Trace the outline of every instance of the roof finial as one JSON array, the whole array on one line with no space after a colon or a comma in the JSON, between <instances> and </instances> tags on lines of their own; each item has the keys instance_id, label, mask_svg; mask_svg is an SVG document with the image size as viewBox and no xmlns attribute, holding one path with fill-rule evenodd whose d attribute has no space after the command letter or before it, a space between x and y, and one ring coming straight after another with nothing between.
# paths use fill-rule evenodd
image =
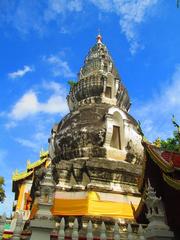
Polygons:
<instances>
[{"instance_id":1,"label":"roof finial","mask_svg":"<svg viewBox=\"0 0 180 240\"><path fill-rule=\"evenodd\" d=\"M97 39L97 43L102 43L102 37L100 33L100 30L98 31L99 33L96 38Z\"/></svg>"}]
</instances>

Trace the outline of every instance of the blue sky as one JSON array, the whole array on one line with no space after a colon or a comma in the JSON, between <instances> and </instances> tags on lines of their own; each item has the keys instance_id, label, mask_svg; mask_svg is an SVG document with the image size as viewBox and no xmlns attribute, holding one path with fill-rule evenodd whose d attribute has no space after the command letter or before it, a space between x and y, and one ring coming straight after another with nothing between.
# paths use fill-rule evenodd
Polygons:
<instances>
[{"instance_id":1,"label":"blue sky","mask_svg":"<svg viewBox=\"0 0 180 240\"><path fill-rule=\"evenodd\" d=\"M38 159L41 148L47 149L47 140L50 134L51 127L63 117L68 111L66 103L66 98L69 88L67 81L71 79L76 80L76 76L90 47L92 47L99 29L103 37L103 41L107 46L112 56L124 83L128 90L132 102L131 113L136 119L141 121L143 130L147 138L151 141L158 137L166 138L172 134L171 116L175 113L176 121L180 120L180 9L176 8L176 0L46 0L33 0L29 1L21 0L0 0L0 7L0 93L0 175L5 176L7 198L4 204L0 206L0 212L6 211L10 212L13 195L11 191L11 176L14 169L24 170L28 159L34 161Z\"/></svg>"}]
</instances>

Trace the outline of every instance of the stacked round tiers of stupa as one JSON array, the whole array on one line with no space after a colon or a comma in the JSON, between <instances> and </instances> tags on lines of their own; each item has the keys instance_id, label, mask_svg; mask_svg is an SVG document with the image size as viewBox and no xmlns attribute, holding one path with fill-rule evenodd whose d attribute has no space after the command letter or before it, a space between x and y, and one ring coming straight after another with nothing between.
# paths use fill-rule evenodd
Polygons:
<instances>
[{"instance_id":1,"label":"stacked round tiers of stupa","mask_svg":"<svg viewBox=\"0 0 180 240\"><path fill-rule=\"evenodd\" d=\"M102 42L102 37L98 35L96 44L90 50L79 73L77 82L70 81L70 91L67 100L70 111L60 122L53 127L49 147L50 156L52 160L53 174L53 178L56 183L53 207L51 212L55 216L75 216L88 218L119 219L126 222L134 220L133 212L138 206L140 199L140 195L136 184L141 173L141 167L143 156L143 148L141 144L142 136L139 125L136 121L128 112L131 104L128 93L121 80L106 46Z\"/></svg>"}]
</instances>

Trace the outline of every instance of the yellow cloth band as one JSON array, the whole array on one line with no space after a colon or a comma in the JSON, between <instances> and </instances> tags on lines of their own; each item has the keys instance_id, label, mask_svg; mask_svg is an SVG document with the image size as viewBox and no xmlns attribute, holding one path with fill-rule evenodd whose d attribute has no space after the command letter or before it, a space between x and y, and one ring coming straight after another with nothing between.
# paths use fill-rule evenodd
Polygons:
<instances>
[{"instance_id":1,"label":"yellow cloth band","mask_svg":"<svg viewBox=\"0 0 180 240\"><path fill-rule=\"evenodd\" d=\"M133 213L133 211L130 203L126 202L122 202L104 201L101 200L96 192L89 192L87 198L83 199L59 199L55 198L52 210L52 214L54 215L79 216L85 215L94 216L104 216L118 218L125 218L132 219L134 218ZM138 208L136 207L138 206L133 204L135 209Z\"/></svg>"}]
</instances>

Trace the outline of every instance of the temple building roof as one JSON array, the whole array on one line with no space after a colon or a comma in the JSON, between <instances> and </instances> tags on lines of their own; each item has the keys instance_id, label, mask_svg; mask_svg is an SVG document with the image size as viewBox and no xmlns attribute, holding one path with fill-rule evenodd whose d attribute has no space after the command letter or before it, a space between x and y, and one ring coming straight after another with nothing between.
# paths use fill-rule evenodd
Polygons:
<instances>
[{"instance_id":1,"label":"temple building roof","mask_svg":"<svg viewBox=\"0 0 180 240\"><path fill-rule=\"evenodd\" d=\"M30 170L35 168L39 166L46 161L49 153L47 152L49 151L41 151L40 154L40 159L32 163L28 160L27 163L27 170Z\"/></svg>"},{"instance_id":2,"label":"temple building roof","mask_svg":"<svg viewBox=\"0 0 180 240\"><path fill-rule=\"evenodd\" d=\"M140 190L143 186L146 172L148 167L147 160L148 159L159 167L161 172L163 173L163 177L164 181L172 187L180 189L180 153L160 149L160 148L152 144L145 142L143 142L146 151L146 155L143 164L143 173L140 181L139 188Z\"/></svg>"},{"instance_id":3,"label":"temple building roof","mask_svg":"<svg viewBox=\"0 0 180 240\"><path fill-rule=\"evenodd\" d=\"M43 149L40 153L40 159L32 163L31 164L30 160L27 160L27 166L25 171L19 172L17 169L12 175L13 187L13 191L15 191L17 190L17 186L15 185L18 185L20 181L22 181L30 178L28 177L31 177L32 179L33 174L36 169L37 168L41 166L47 162L48 165L49 163L49 155L48 151L43 151Z\"/></svg>"},{"instance_id":4,"label":"temple building roof","mask_svg":"<svg viewBox=\"0 0 180 240\"><path fill-rule=\"evenodd\" d=\"M14 182L28 178L33 172L34 171L26 171L28 170L19 173L17 169L13 174L12 179Z\"/></svg>"},{"instance_id":5,"label":"temple building roof","mask_svg":"<svg viewBox=\"0 0 180 240\"><path fill-rule=\"evenodd\" d=\"M180 153L176 152L169 151L165 150L163 150L160 148L155 146L155 145L144 142L144 145L149 154L151 155L153 160L156 161L156 162L165 172L177 170L179 169L180 171Z\"/></svg>"},{"instance_id":6,"label":"temple building roof","mask_svg":"<svg viewBox=\"0 0 180 240\"><path fill-rule=\"evenodd\" d=\"M134 215L138 222L145 222L146 220L145 211L146 213L146 208L143 200L145 197L145 192L147 187L147 183L149 180L156 192L158 197L161 197L165 207L168 222L169 226L173 229L180 227L179 221L180 215L179 207L180 195L180 152L165 151L152 144L143 141L143 143L145 150L145 157L143 163L143 169L142 174L140 178L139 185L139 189L142 194L141 201L138 207L134 213Z\"/></svg>"}]
</instances>

